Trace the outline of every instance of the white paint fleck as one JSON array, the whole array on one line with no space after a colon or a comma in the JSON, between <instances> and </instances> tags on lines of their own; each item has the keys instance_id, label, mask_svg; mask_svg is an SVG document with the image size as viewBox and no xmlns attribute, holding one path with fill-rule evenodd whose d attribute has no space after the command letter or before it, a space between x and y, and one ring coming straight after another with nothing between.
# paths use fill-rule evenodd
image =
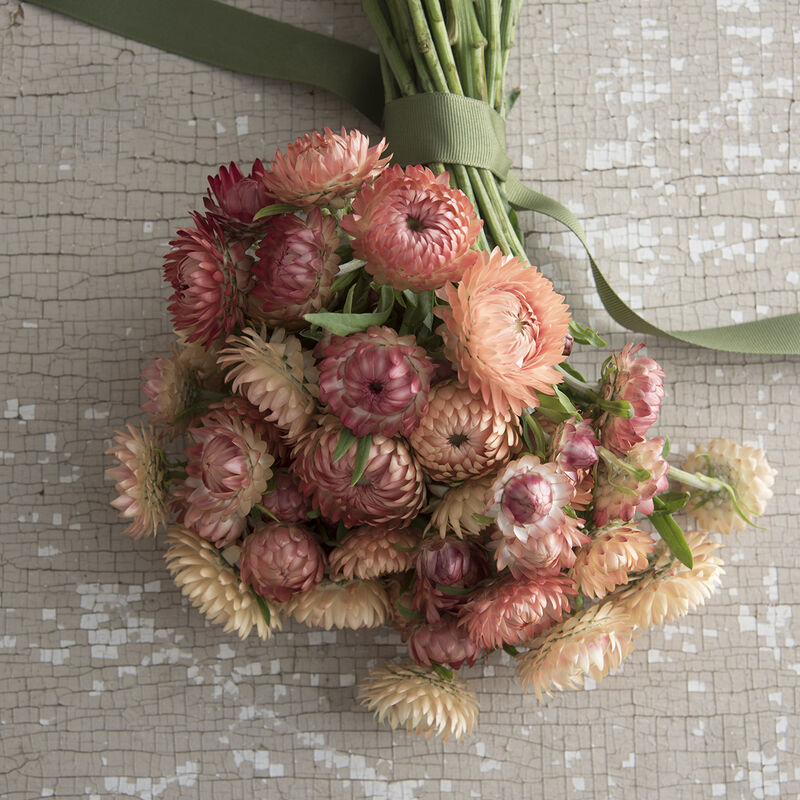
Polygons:
<instances>
[{"instance_id":1,"label":"white paint fleck","mask_svg":"<svg viewBox=\"0 0 800 800\"><path fill-rule=\"evenodd\" d=\"M19 403L17 398L11 398L6 400L6 407L4 411L4 418L8 419L12 419L18 416L19 407Z\"/></svg>"},{"instance_id":2,"label":"white paint fleck","mask_svg":"<svg viewBox=\"0 0 800 800\"><path fill-rule=\"evenodd\" d=\"M57 442L57 435L54 433L46 433L44 437L44 447L47 452L56 452Z\"/></svg>"},{"instance_id":3,"label":"white paint fleck","mask_svg":"<svg viewBox=\"0 0 800 800\"><path fill-rule=\"evenodd\" d=\"M148 234L153 232L154 226L153 221L143 221L143 233Z\"/></svg>"},{"instance_id":4,"label":"white paint fleck","mask_svg":"<svg viewBox=\"0 0 800 800\"><path fill-rule=\"evenodd\" d=\"M38 324L36 321L22 320L22 329L38 329Z\"/></svg>"},{"instance_id":5,"label":"white paint fleck","mask_svg":"<svg viewBox=\"0 0 800 800\"><path fill-rule=\"evenodd\" d=\"M110 414L110 410L104 410L96 408L91 407L84 410L84 419L91 420L103 420L108 418Z\"/></svg>"},{"instance_id":6,"label":"white paint fleck","mask_svg":"<svg viewBox=\"0 0 800 800\"><path fill-rule=\"evenodd\" d=\"M37 557L50 557L59 554L60 552L56 547L52 546L41 546L37 548Z\"/></svg>"},{"instance_id":7,"label":"white paint fleck","mask_svg":"<svg viewBox=\"0 0 800 800\"><path fill-rule=\"evenodd\" d=\"M236 132L237 136L242 136L248 134L249 130L249 119L247 115L236 116L235 120Z\"/></svg>"},{"instance_id":8,"label":"white paint fleck","mask_svg":"<svg viewBox=\"0 0 800 800\"><path fill-rule=\"evenodd\" d=\"M52 620L56 620L56 614L55 609L42 608L41 611L42 619L43 621Z\"/></svg>"},{"instance_id":9,"label":"white paint fleck","mask_svg":"<svg viewBox=\"0 0 800 800\"><path fill-rule=\"evenodd\" d=\"M706 684L702 681L695 680L690 678L687 683L687 691L694 693L704 693L706 690Z\"/></svg>"},{"instance_id":10,"label":"white paint fleck","mask_svg":"<svg viewBox=\"0 0 800 800\"><path fill-rule=\"evenodd\" d=\"M217 134L222 134L226 132L226 130L224 126L218 121L216 121L216 126L215 124Z\"/></svg>"}]
</instances>

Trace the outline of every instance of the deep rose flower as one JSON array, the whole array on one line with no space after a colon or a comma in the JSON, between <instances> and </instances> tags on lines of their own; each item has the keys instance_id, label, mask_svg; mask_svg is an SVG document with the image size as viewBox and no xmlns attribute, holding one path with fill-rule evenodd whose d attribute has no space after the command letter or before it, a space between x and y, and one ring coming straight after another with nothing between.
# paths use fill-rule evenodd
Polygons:
<instances>
[{"instance_id":1,"label":"deep rose flower","mask_svg":"<svg viewBox=\"0 0 800 800\"><path fill-rule=\"evenodd\" d=\"M435 664L446 665L458 670L465 662L469 667L474 664L481 652L458 625L458 620L454 617L446 617L436 623L422 625L416 628L408 640L409 656L418 664L431 665Z\"/></svg>"},{"instance_id":2,"label":"deep rose flower","mask_svg":"<svg viewBox=\"0 0 800 800\"><path fill-rule=\"evenodd\" d=\"M189 480L191 485L186 484L173 488L170 507L177 514L176 523L194 532L206 540L214 543L218 548L223 549L238 540L246 530L246 518L236 511L224 510L220 512L207 510L215 505L215 500L209 496L208 490L198 481ZM193 504L190 499L195 491L204 496L205 501Z\"/></svg>"},{"instance_id":3,"label":"deep rose flower","mask_svg":"<svg viewBox=\"0 0 800 800\"><path fill-rule=\"evenodd\" d=\"M450 187L448 173L436 175L424 166L401 167L396 165L387 170L370 186L365 186L353 201L352 212L342 220L342 228L355 238L352 244L356 257L367 262L365 269L380 283L390 283L395 289L409 289L418 292L439 288L448 281L460 279L465 268L475 260L476 254L471 249L482 227L482 223L469 200L461 191Z\"/></svg>"},{"instance_id":4,"label":"deep rose flower","mask_svg":"<svg viewBox=\"0 0 800 800\"><path fill-rule=\"evenodd\" d=\"M578 483L586 471L592 468L599 458L596 448L600 443L594 434L590 419L578 420L572 419L559 424L551 438L549 449L549 460L554 462L570 479L574 485Z\"/></svg>"},{"instance_id":5,"label":"deep rose flower","mask_svg":"<svg viewBox=\"0 0 800 800\"><path fill-rule=\"evenodd\" d=\"M252 284L251 267L253 260L246 252L246 243L226 239L218 222L195 213L193 217L197 227L178 230L178 237L170 242L173 249L165 256L164 277L174 288L169 307L175 329L184 333L188 342L199 342L207 348L215 341L243 324L246 295Z\"/></svg>"},{"instance_id":6,"label":"deep rose flower","mask_svg":"<svg viewBox=\"0 0 800 800\"><path fill-rule=\"evenodd\" d=\"M301 491L296 478L284 470L280 470L275 475L275 484L273 489L263 495L259 503L282 522L287 523L298 523L307 521L311 509L309 501Z\"/></svg>"},{"instance_id":7,"label":"deep rose flower","mask_svg":"<svg viewBox=\"0 0 800 800\"><path fill-rule=\"evenodd\" d=\"M258 594L282 602L289 600L295 593L307 591L322 580L325 562L324 553L312 533L299 526L272 523L257 526L254 531L243 540L240 563L241 579L252 586Z\"/></svg>"},{"instance_id":8,"label":"deep rose flower","mask_svg":"<svg viewBox=\"0 0 800 800\"><path fill-rule=\"evenodd\" d=\"M347 133L343 127L338 135L326 127L323 135L316 131L298 138L294 143L287 146L285 155L279 150L262 180L268 191L281 202L303 207L328 204L342 207L345 198L355 193L363 183L377 177L391 158L380 158L385 148L385 139L370 149L368 138L355 129Z\"/></svg>"},{"instance_id":9,"label":"deep rose flower","mask_svg":"<svg viewBox=\"0 0 800 800\"><path fill-rule=\"evenodd\" d=\"M570 317L562 296L555 293L550 282L534 267L495 248L491 254L479 250L477 262L466 270L458 286L445 285L445 294L451 308L437 307L434 312L446 323L439 328L449 360L457 367L459 379L499 413L506 413L510 409L517 415L525 408L538 406L537 391L552 395L552 385L560 382L561 376L554 366L564 360L563 345Z\"/></svg>"},{"instance_id":10,"label":"deep rose flower","mask_svg":"<svg viewBox=\"0 0 800 800\"><path fill-rule=\"evenodd\" d=\"M603 374L601 386L602 397L607 400L629 402L633 409L633 418L627 419L606 412L597 420L602 444L618 455L625 455L634 445L645 441L645 435L657 418L664 394L663 381L665 374L654 359L647 357L633 357L645 344L635 345L628 343L619 354L613 354Z\"/></svg>"},{"instance_id":11,"label":"deep rose flower","mask_svg":"<svg viewBox=\"0 0 800 800\"><path fill-rule=\"evenodd\" d=\"M494 411L466 387L455 381L436 385L431 392L427 411L409 438L409 442L427 475L436 481L451 483L488 474L508 461L518 449L519 436L509 413Z\"/></svg>"},{"instance_id":12,"label":"deep rose flower","mask_svg":"<svg viewBox=\"0 0 800 800\"><path fill-rule=\"evenodd\" d=\"M323 217L320 210L316 208L310 211L305 220L295 214L286 214L275 218L262 239L256 252L257 260L252 270L255 284L250 297L250 315L272 326L279 326L291 329L306 326L303 315L320 310L330 297L332 284L341 258L335 252L340 244L335 217L329 216Z\"/></svg>"},{"instance_id":13,"label":"deep rose flower","mask_svg":"<svg viewBox=\"0 0 800 800\"><path fill-rule=\"evenodd\" d=\"M399 337L391 328L373 326L363 332L349 335L328 337L320 342L315 351L318 359L320 398L357 437L377 432L391 438L399 433L408 437L427 409L430 377L433 369L424 349L418 346L413 335Z\"/></svg>"},{"instance_id":14,"label":"deep rose flower","mask_svg":"<svg viewBox=\"0 0 800 800\"><path fill-rule=\"evenodd\" d=\"M204 201L208 214L218 221L225 230L233 234L243 236L251 236L259 233L272 223L269 217L253 222L254 215L262 208L275 202L274 198L268 193L262 179L265 171L261 161L256 159L249 175L245 177L235 163L231 162L229 168L221 166L218 175L207 177L210 188Z\"/></svg>"}]
</instances>

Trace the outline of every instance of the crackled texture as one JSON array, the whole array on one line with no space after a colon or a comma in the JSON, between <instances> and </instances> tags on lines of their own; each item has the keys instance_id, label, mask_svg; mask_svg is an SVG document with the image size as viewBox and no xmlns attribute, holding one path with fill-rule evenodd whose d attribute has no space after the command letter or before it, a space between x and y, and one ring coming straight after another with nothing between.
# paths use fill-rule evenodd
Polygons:
<instances>
[{"instance_id":1,"label":"crackled texture","mask_svg":"<svg viewBox=\"0 0 800 800\"><path fill-rule=\"evenodd\" d=\"M462 673L482 702L477 734L463 743L427 743L381 727L354 703L355 684L377 662L404 650L390 630L322 633L291 624L269 642L241 641L205 624L172 587L162 559L164 540L129 541L108 504L112 484L102 475L111 431L138 413L140 369L171 341L159 264L169 237L199 203L206 175L222 162L266 157L312 127L360 126L373 136L378 132L341 101L320 91L223 72L148 48L25 4L0 0L0 301L4 326L0 357L6 376L0 400L0 518L2 522L2 611L0 615L0 796L75 798L484 798L731 798L796 797L800 791L797 629L800 599L796 517L800 511L800 363L797 359L717 354L650 339L647 352L665 367L668 396L655 434L671 436L675 457L717 435L764 447L780 472L766 527L726 539L724 588L698 613L642 637L622 673L587 691L559 694L542 706L521 692L505 654ZM524 91L509 119L509 153L531 184L572 207L583 220L599 261L623 294L662 325L691 328L795 310L800 286L800 21L786 0L577 1L526 3L508 79ZM599 327L617 348L627 340L599 305L578 243L553 223L523 214L529 255L567 296L577 318ZM360 43L373 41L357 2L237 0L236 5ZM573 362L596 369L596 354L580 351Z\"/></svg>"}]
</instances>

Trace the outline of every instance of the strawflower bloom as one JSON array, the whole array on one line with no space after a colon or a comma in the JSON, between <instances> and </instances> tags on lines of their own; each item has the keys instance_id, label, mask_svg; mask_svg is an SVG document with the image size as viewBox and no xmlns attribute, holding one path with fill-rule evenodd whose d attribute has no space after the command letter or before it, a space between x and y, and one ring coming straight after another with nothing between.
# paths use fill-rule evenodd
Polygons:
<instances>
[{"instance_id":1,"label":"strawflower bloom","mask_svg":"<svg viewBox=\"0 0 800 800\"><path fill-rule=\"evenodd\" d=\"M265 171L261 161L256 159L248 176L244 175L235 163L231 162L229 167L221 166L218 174L207 178L210 188L204 201L208 214L219 222L223 229L235 235L252 236L261 232L272 223L269 217L254 222L253 217L262 208L275 202L274 198L268 193L262 179Z\"/></svg>"},{"instance_id":2,"label":"strawflower bloom","mask_svg":"<svg viewBox=\"0 0 800 800\"><path fill-rule=\"evenodd\" d=\"M329 559L330 573L332 577L350 579L355 578L368 579L392 573L404 572L412 568L415 556L414 552L419 542L419 535L410 529L386 529L381 527L361 526L348 533L330 555Z\"/></svg>"},{"instance_id":3,"label":"strawflower bloom","mask_svg":"<svg viewBox=\"0 0 800 800\"><path fill-rule=\"evenodd\" d=\"M242 580L251 585L258 594L282 602L289 600L295 594L306 591L322 580L325 564L324 554L314 535L305 529L294 524L270 523L257 525L254 531L243 540L240 564Z\"/></svg>"},{"instance_id":4,"label":"strawflower bloom","mask_svg":"<svg viewBox=\"0 0 800 800\"><path fill-rule=\"evenodd\" d=\"M318 359L320 402L325 403L356 436L378 433L391 437L400 434L408 436L419 423L428 406L428 394L433 366L424 349L418 346L413 335L400 337L391 328L372 326L365 331L344 337L338 336L327 337L318 344L315 353Z\"/></svg>"},{"instance_id":5,"label":"strawflower bloom","mask_svg":"<svg viewBox=\"0 0 800 800\"><path fill-rule=\"evenodd\" d=\"M371 186L365 186L353 201L352 212L342 220L342 228L354 238L352 245L356 257L367 262L365 269L380 283L389 283L397 289L410 289L417 292L440 288L448 281L458 281L467 266L474 262L477 253L471 250L483 225L466 195L459 190L450 187L448 173L436 175L426 167L416 166L401 167L396 165L386 170Z\"/></svg>"},{"instance_id":6,"label":"strawflower bloom","mask_svg":"<svg viewBox=\"0 0 800 800\"><path fill-rule=\"evenodd\" d=\"M654 543L649 534L630 524L616 524L612 523L594 532L591 542L578 552L572 573L582 593L589 598L601 598L619 586L627 584L631 573L643 571L648 567L648 556L653 552Z\"/></svg>"},{"instance_id":7,"label":"strawflower bloom","mask_svg":"<svg viewBox=\"0 0 800 800\"><path fill-rule=\"evenodd\" d=\"M465 663L469 666L474 665L481 652L458 625L458 620L454 617L446 617L435 623L418 626L411 634L408 640L409 657L416 663L430 666L436 664L445 665L457 670Z\"/></svg>"},{"instance_id":8,"label":"strawflower bloom","mask_svg":"<svg viewBox=\"0 0 800 800\"><path fill-rule=\"evenodd\" d=\"M254 627L260 639L269 639L273 630L282 628L276 608L264 599L269 615L269 623L259 607L257 598L248 586L243 583L215 546L191 531L179 526L172 526L167 533L169 544L165 557L168 569L181 593L213 623L224 625L224 632L236 632L243 640Z\"/></svg>"},{"instance_id":9,"label":"strawflower bloom","mask_svg":"<svg viewBox=\"0 0 800 800\"><path fill-rule=\"evenodd\" d=\"M430 527L438 532L442 539L450 532L459 538L478 535L489 523L484 519L487 494L494 480L494 474L465 481L460 485L449 488L441 499L432 504Z\"/></svg>"},{"instance_id":10,"label":"strawflower bloom","mask_svg":"<svg viewBox=\"0 0 800 800\"><path fill-rule=\"evenodd\" d=\"M608 601L588 608L554 627L543 636L530 643L531 650L518 658L517 670L524 688L532 687L538 699L542 701L544 692L552 696L552 690L578 689L583 686L586 675L598 682L610 672L615 671L632 650L636 632L634 624L626 612Z\"/></svg>"},{"instance_id":11,"label":"strawflower bloom","mask_svg":"<svg viewBox=\"0 0 800 800\"><path fill-rule=\"evenodd\" d=\"M340 244L335 217L329 216L323 217L320 210L315 208L310 211L305 219L293 214L287 214L274 218L258 247L252 271L254 286L250 295L249 314L269 325L295 329L306 326L303 315L318 311L330 299L332 282L337 272L340 258L335 251Z\"/></svg>"},{"instance_id":12,"label":"strawflower bloom","mask_svg":"<svg viewBox=\"0 0 800 800\"><path fill-rule=\"evenodd\" d=\"M517 452L520 442L519 435L508 412L495 412L466 387L454 381L435 385L430 394L427 411L409 437L409 443L427 475L436 482L455 483L468 478L486 475L506 463Z\"/></svg>"},{"instance_id":13,"label":"strawflower bloom","mask_svg":"<svg viewBox=\"0 0 800 800\"><path fill-rule=\"evenodd\" d=\"M522 408L538 406L537 392L553 394L552 385L560 382L562 376L554 367L564 360L563 347L570 317L562 296L555 293L550 282L534 267L495 248L491 253L479 251L476 263L466 270L458 286L446 285L445 292L450 308L436 307L435 312L445 323L439 330L444 340L445 353L458 370L459 379L467 385L498 413L520 413Z\"/></svg>"},{"instance_id":14,"label":"strawflower bloom","mask_svg":"<svg viewBox=\"0 0 800 800\"><path fill-rule=\"evenodd\" d=\"M259 505L266 509L282 522L289 523L299 523L307 521L311 507L307 498L300 490L297 479L285 470L280 470L275 475L274 487L262 496Z\"/></svg>"},{"instance_id":15,"label":"strawflower bloom","mask_svg":"<svg viewBox=\"0 0 800 800\"><path fill-rule=\"evenodd\" d=\"M740 445L730 440L716 439L694 451L683 464L683 471L697 473L724 481L733 489L738 503L746 515L752 518L763 514L773 493L772 488L777 473L768 463L763 450ZM700 528L726 534L733 531L745 529L746 523L736 512L732 498L726 490L698 491L694 486L686 488L693 493L685 510L693 516Z\"/></svg>"},{"instance_id":16,"label":"strawflower bloom","mask_svg":"<svg viewBox=\"0 0 800 800\"><path fill-rule=\"evenodd\" d=\"M347 133L343 127L338 135L326 127L323 134L316 131L300 137L286 148L286 156L279 150L262 180L267 189L279 202L304 207L329 204L338 207L343 207L345 198L355 193L364 182L373 180L380 174L391 157L380 158L385 149L385 139L370 149L368 138L355 129Z\"/></svg>"},{"instance_id":17,"label":"strawflower bloom","mask_svg":"<svg viewBox=\"0 0 800 800\"><path fill-rule=\"evenodd\" d=\"M252 284L251 268L253 260L246 252L246 243L226 239L217 220L194 213L194 220L198 227L179 230L178 237L170 242L173 249L165 256L164 277L174 288L169 307L175 329L183 333L189 342L198 342L207 348L214 342L228 334L235 328L243 325L248 293Z\"/></svg>"},{"instance_id":18,"label":"strawflower bloom","mask_svg":"<svg viewBox=\"0 0 800 800\"><path fill-rule=\"evenodd\" d=\"M628 419L606 412L597 420L602 444L618 455L625 455L635 444L645 442L645 435L657 418L664 395L663 380L665 374L658 363L652 358L634 356L645 345L628 343L620 353L612 355L604 371L601 386L601 394L606 401L628 401L633 409L633 417Z\"/></svg>"},{"instance_id":19,"label":"strawflower bloom","mask_svg":"<svg viewBox=\"0 0 800 800\"><path fill-rule=\"evenodd\" d=\"M662 550L652 569L642 578L624 589L614 597L614 603L629 614L634 623L641 628L661 625L684 616L703 603L720 586L723 562L715 553L721 544L708 540L702 532L692 531L684 534L693 557L693 567L690 569L681 563L662 546Z\"/></svg>"},{"instance_id":20,"label":"strawflower bloom","mask_svg":"<svg viewBox=\"0 0 800 800\"><path fill-rule=\"evenodd\" d=\"M215 544L217 548L223 549L237 541L246 530L246 518L235 510L209 511L209 507L214 507L214 500L210 497L204 497L200 503L193 504L190 499L195 492L205 495L209 492L199 481L195 482L190 480L189 484L196 483L195 486L184 484L173 489L169 508L177 514L176 524L189 529L203 538Z\"/></svg>"},{"instance_id":21,"label":"strawflower bloom","mask_svg":"<svg viewBox=\"0 0 800 800\"><path fill-rule=\"evenodd\" d=\"M433 668L411 664L398 664L388 663L381 667L374 669L360 687L359 699L369 710L374 711L379 722L386 722L393 729L400 727L405 728L407 732L422 735L428 740L435 734L444 741L448 741L451 737L458 741L473 731L477 721L478 705L476 696L465 684L456 678L447 680L438 674Z\"/></svg>"},{"instance_id":22,"label":"strawflower bloom","mask_svg":"<svg viewBox=\"0 0 800 800\"><path fill-rule=\"evenodd\" d=\"M559 424L552 436L549 447L549 456L548 460L554 462L562 472L568 476L574 485L580 484L582 478L593 466L599 458L596 448L601 442L595 436L589 419L572 419Z\"/></svg>"},{"instance_id":23,"label":"strawflower bloom","mask_svg":"<svg viewBox=\"0 0 800 800\"><path fill-rule=\"evenodd\" d=\"M106 474L115 481L115 490L118 496L110 502L130 524L124 531L136 539L149 535L155 536L160 525L166 526L166 467L164 455L152 426L136 428L129 424L126 430L115 430L114 445L105 452L113 457L120 465L106 469Z\"/></svg>"},{"instance_id":24,"label":"strawflower bloom","mask_svg":"<svg viewBox=\"0 0 800 800\"><path fill-rule=\"evenodd\" d=\"M323 581L308 590L293 596L283 610L298 621L312 627L320 627L326 630L334 628L343 629L375 628L384 624L390 615L389 599L385 589L375 580L354 580L343 582Z\"/></svg>"}]
</instances>

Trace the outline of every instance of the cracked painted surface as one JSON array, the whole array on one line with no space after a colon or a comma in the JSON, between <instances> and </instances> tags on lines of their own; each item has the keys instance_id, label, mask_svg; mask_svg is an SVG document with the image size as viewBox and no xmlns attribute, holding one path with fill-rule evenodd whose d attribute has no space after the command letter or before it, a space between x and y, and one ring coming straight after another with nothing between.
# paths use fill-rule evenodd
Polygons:
<instances>
[{"instance_id":1,"label":"cracked painted surface","mask_svg":"<svg viewBox=\"0 0 800 800\"><path fill-rule=\"evenodd\" d=\"M800 511L800 376L797 359L716 354L650 340L647 350L668 372L668 397L657 432L670 434L676 456L717 435L764 447L780 473L766 527L728 538L724 586L702 611L644 636L620 674L585 692L562 694L542 705L521 693L505 654L464 673L482 701L479 731L465 743L425 743L381 728L354 704L354 685L374 663L403 651L390 631L327 633L292 625L268 643L241 641L207 625L173 590L161 558L163 542L127 540L108 503L111 486L102 473L111 430L138 413L139 370L170 342L159 263L169 237L200 201L205 175L219 163L265 157L311 127L347 125L378 132L338 100L319 91L214 70L87 27L29 5L0 0L0 300L5 331L0 356L7 377L0 400L0 518L2 522L2 611L0 615L0 795L9 798L347 797L388 799L535 796L582 798L764 798L799 794L797 623L800 587L795 518ZM664 326L683 327L723 324L796 309L800 283L800 20L784 0L684 0L670 6L650 0L527 3L508 80L524 89L509 121L509 152L531 184L570 206L582 217L600 263L623 294ZM567 296L577 317L607 332L617 348L627 340L599 307L579 245L551 222L523 215L529 254ZM237 5L363 44L372 40L355 1L235 0ZM593 354L578 353L576 367L593 366Z\"/></svg>"}]
</instances>

